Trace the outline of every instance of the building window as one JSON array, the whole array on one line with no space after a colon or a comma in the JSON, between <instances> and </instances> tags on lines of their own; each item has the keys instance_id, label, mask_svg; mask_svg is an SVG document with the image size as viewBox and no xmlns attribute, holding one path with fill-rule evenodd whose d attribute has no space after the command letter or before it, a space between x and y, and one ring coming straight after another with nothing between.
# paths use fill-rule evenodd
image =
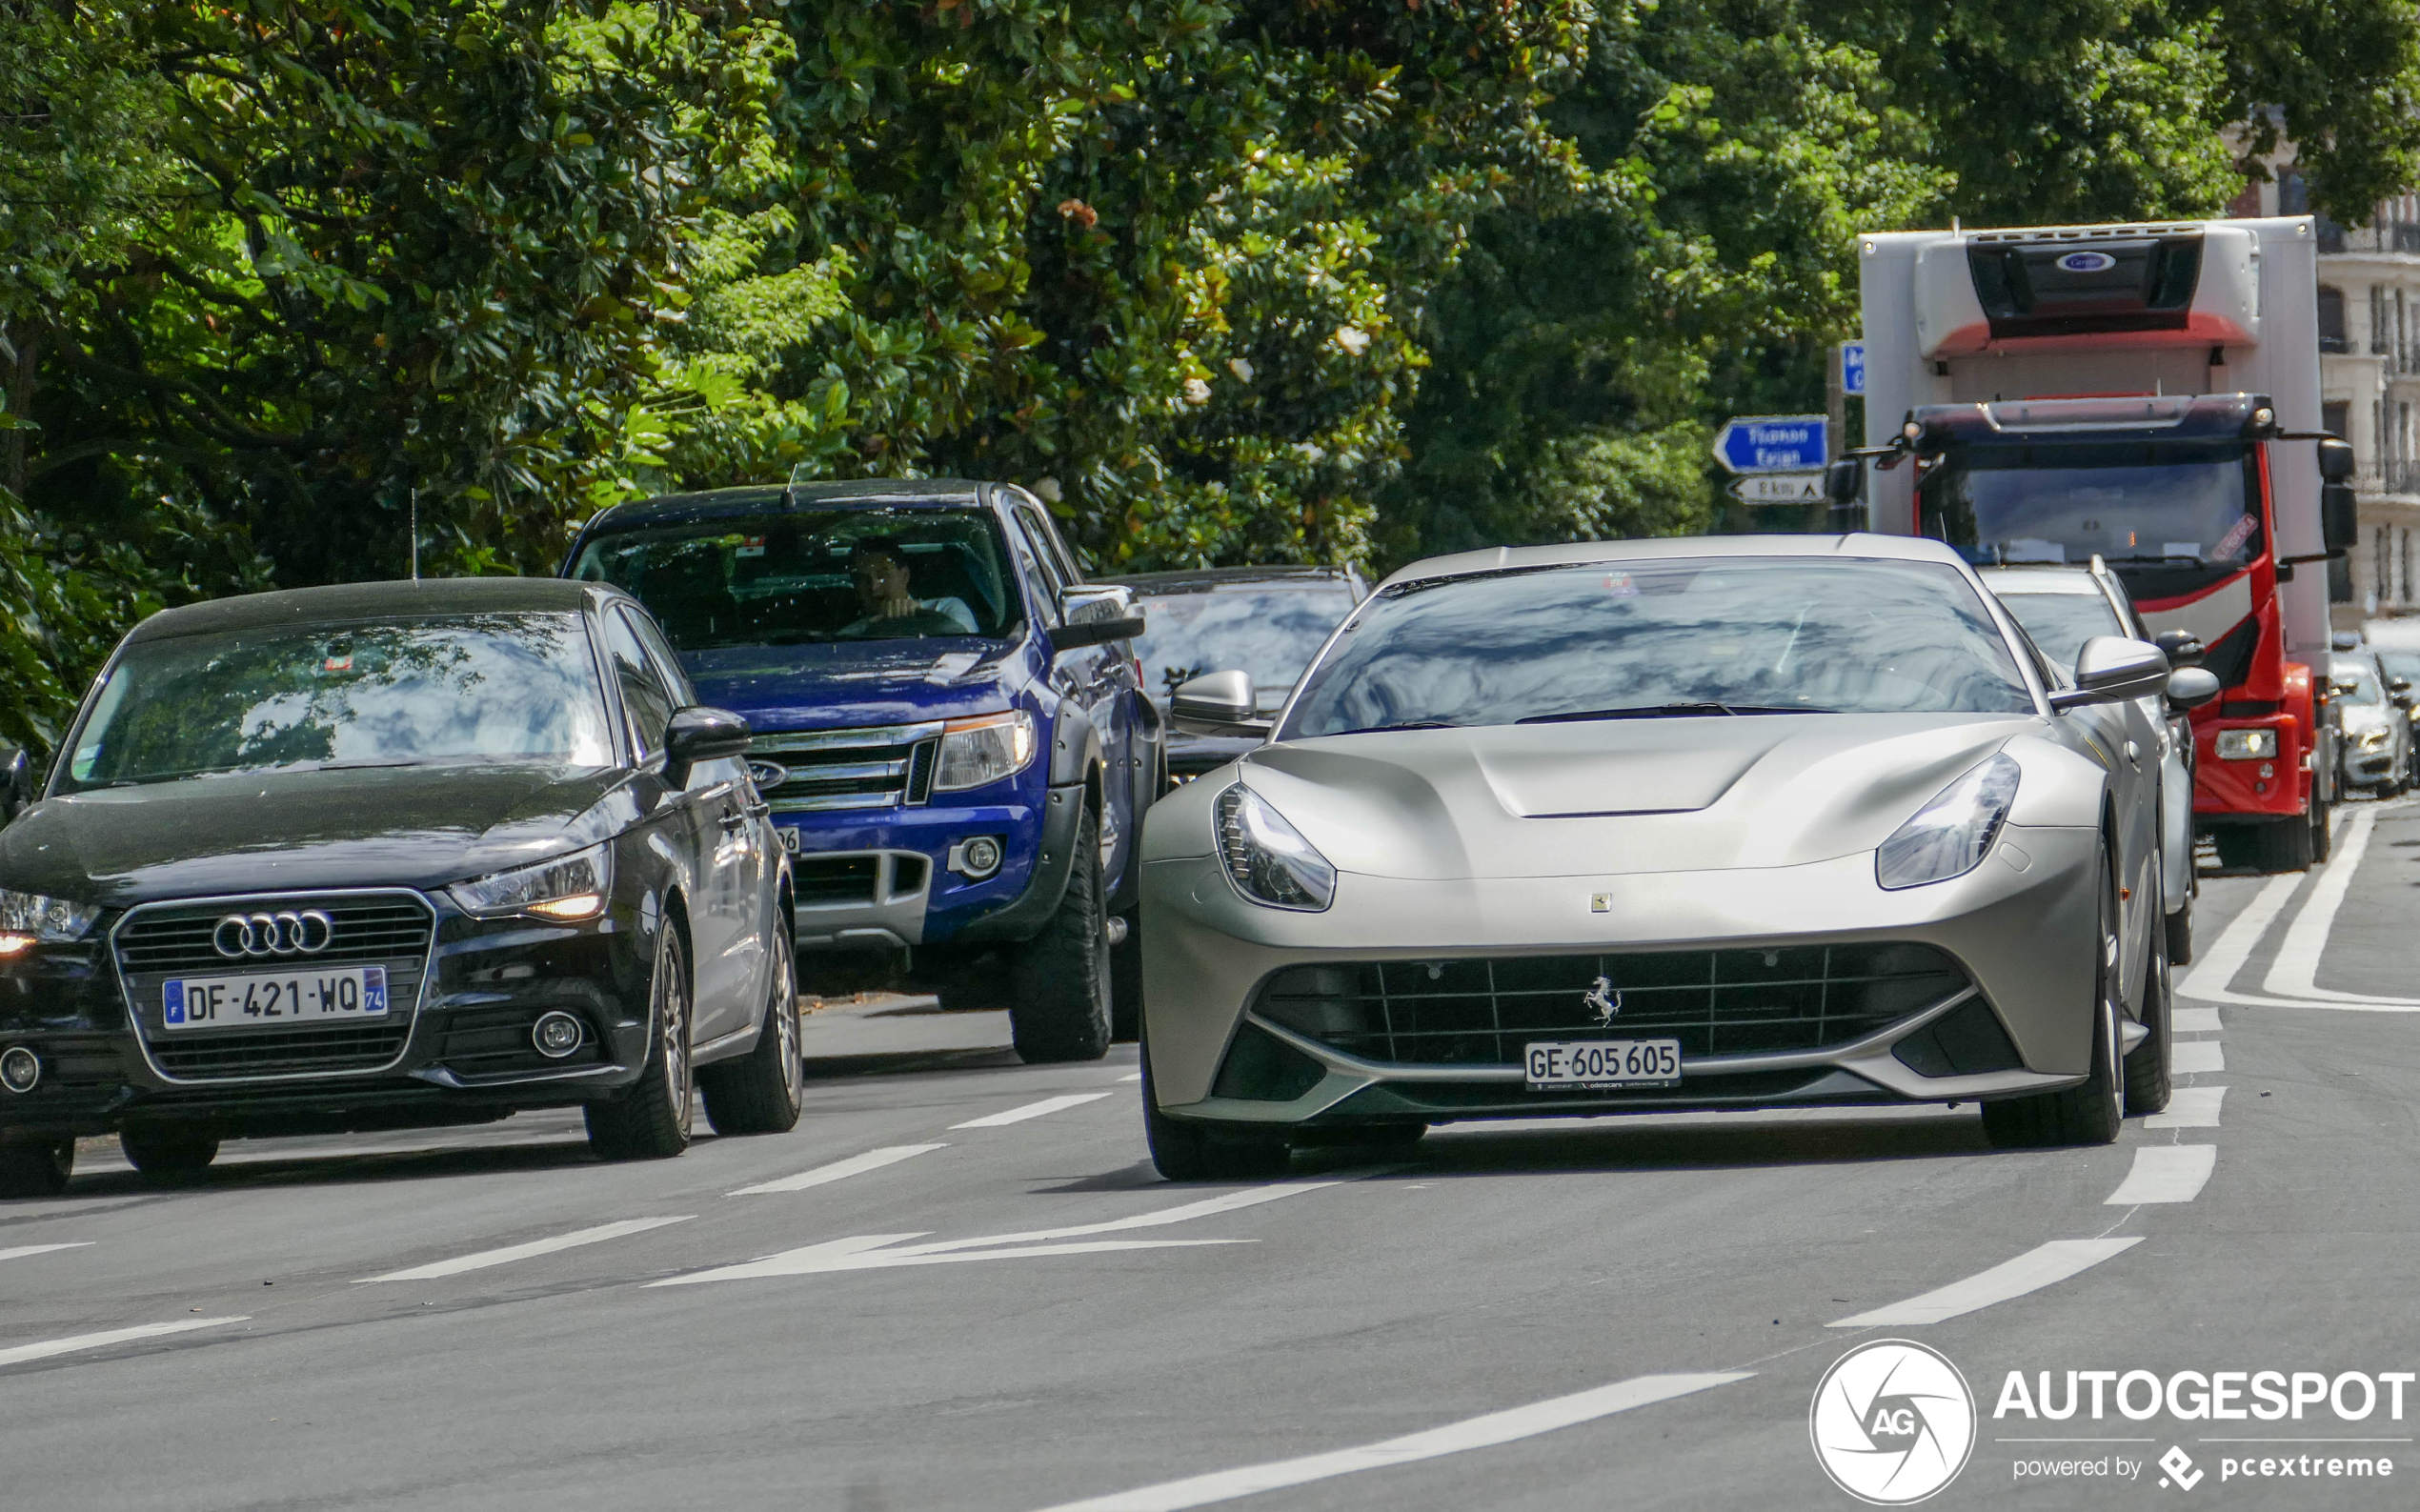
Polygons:
<instances>
[{"instance_id":1,"label":"building window","mask_svg":"<svg viewBox=\"0 0 2420 1512\"><path fill-rule=\"evenodd\" d=\"M2323 429L2330 434L2342 439L2349 438L2349 401L2328 401L2323 404Z\"/></svg>"},{"instance_id":2,"label":"building window","mask_svg":"<svg viewBox=\"0 0 2420 1512\"><path fill-rule=\"evenodd\" d=\"M2372 354L2388 354L2390 351L2390 343L2389 339L2388 310L2383 288L2373 284L2369 291L2370 319L2370 350Z\"/></svg>"},{"instance_id":3,"label":"building window","mask_svg":"<svg viewBox=\"0 0 2420 1512\"><path fill-rule=\"evenodd\" d=\"M2323 353L2343 353L2351 351L2347 330L2345 298L2342 290L2322 285L2317 291L2319 347Z\"/></svg>"},{"instance_id":4,"label":"building window","mask_svg":"<svg viewBox=\"0 0 2420 1512\"><path fill-rule=\"evenodd\" d=\"M2396 601L2409 604L2412 597L2412 564L2411 533L2409 529L2398 529L2399 588Z\"/></svg>"}]
</instances>

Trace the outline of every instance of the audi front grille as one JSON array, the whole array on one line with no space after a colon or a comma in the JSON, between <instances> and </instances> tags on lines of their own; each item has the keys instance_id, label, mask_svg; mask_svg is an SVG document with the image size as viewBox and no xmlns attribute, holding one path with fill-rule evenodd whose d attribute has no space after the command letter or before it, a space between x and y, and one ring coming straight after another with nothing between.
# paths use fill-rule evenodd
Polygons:
<instances>
[{"instance_id":1,"label":"audi front grille","mask_svg":"<svg viewBox=\"0 0 2420 1512\"><path fill-rule=\"evenodd\" d=\"M378 1071L399 1061L417 1016L434 937L434 916L426 901L407 891L276 895L203 902L145 904L131 911L112 934L115 959L145 1054L163 1078L182 1082ZM385 969L390 1012L380 1020L264 1029L253 1026L168 1031L163 1022L164 985L171 978L274 974L290 966L317 969L375 965ZM332 920L329 942L317 952L256 956L223 954L215 942L220 922L232 915L300 915L314 909Z\"/></svg>"},{"instance_id":2,"label":"audi front grille","mask_svg":"<svg viewBox=\"0 0 2420 1512\"><path fill-rule=\"evenodd\" d=\"M1391 960L1296 966L1273 974L1252 1006L1260 1017L1341 1052L1370 1060L1412 1064L1519 1065L1530 1038L1674 1038L1687 1058L1813 1051L1855 1040L1966 989L1967 977L1946 954L1920 944L1857 944L1540 957ZM1590 1003L1592 995L1614 1009L1609 1015Z\"/></svg>"}]
</instances>

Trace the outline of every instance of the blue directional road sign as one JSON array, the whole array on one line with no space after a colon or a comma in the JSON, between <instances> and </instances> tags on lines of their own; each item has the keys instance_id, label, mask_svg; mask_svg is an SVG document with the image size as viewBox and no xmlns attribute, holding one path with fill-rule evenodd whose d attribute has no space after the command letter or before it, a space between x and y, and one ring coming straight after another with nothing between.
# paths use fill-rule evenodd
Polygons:
<instances>
[{"instance_id":1,"label":"blue directional road sign","mask_svg":"<svg viewBox=\"0 0 2420 1512\"><path fill-rule=\"evenodd\" d=\"M1732 473L1820 471L1826 462L1826 417L1818 414L1735 417L1726 423L1714 443L1714 456Z\"/></svg>"},{"instance_id":2,"label":"blue directional road sign","mask_svg":"<svg viewBox=\"0 0 2420 1512\"><path fill-rule=\"evenodd\" d=\"M1863 396L1865 393L1865 345L1861 340L1842 344L1842 363L1843 393Z\"/></svg>"}]
</instances>

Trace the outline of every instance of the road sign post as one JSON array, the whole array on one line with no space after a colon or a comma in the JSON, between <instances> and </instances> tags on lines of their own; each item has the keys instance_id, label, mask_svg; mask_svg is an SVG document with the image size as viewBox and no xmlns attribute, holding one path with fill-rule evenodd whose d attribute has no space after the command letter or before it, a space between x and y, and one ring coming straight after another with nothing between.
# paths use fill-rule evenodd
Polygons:
<instances>
[{"instance_id":1,"label":"road sign post","mask_svg":"<svg viewBox=\"0 0 2420 1512\"><path fill-rule=\"evenodd\" d=\"M1738 416L1725 424L1714 442L1714 456L1734 474L1820 470L1826 462L1829 427L1825 415Z\"/></svg>"}]
</instances>

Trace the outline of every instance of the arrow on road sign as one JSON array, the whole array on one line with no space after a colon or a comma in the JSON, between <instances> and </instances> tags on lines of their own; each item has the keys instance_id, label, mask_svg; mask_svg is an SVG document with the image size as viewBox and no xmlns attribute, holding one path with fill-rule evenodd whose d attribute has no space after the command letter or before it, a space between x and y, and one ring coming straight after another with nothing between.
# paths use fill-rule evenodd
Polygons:
<instances>
[{"instance_id":1,"label":"arrow on road sign","mask_svg":"<svg viewBox=\"0 0 2420 1512\"><path fill-rule=\"evenodd\" d=\"M1826 501L1821 473L1749 474L1733 479L1727 487L1734 497L1750 504L1807 504Z\"/></svg>"},{"instance_id":2,"label":"arrow on road sign","mask_svg":"<svg viewBox=\"0 0 2420 1512\"><path fill-rule=\"evenodd\" d=\"M1825 416L1816 415L1739 416L1726 423L1714 443L1714 456L1729 471L1740 474L1796 472L1822 468L1827 459Z\"/></svg>"}]
</instances>

